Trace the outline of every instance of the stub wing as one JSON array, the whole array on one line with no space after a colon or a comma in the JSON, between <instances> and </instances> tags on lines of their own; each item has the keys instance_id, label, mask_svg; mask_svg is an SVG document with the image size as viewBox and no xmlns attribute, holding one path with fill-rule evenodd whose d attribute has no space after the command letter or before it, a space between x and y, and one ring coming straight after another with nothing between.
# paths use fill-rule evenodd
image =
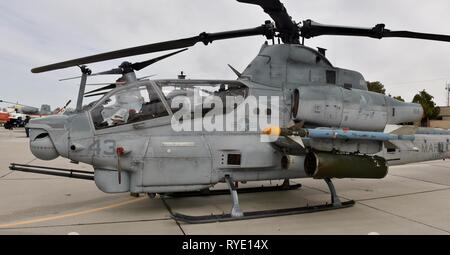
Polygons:
<instances>
[{"instance_id":1,"label":"stub wing","mask_svg":"<svg viewBox=\"0 0 450 255\"><path fill-rule=\"evenodd\" d=\"M304 151L308 148L320 151L336 151L346 153L351 153L374 154L380 152L383 147L383 142L388 143L391 147L411 150L415 150L414 144L415 136L410 134L410 132L405 132L405 134L401 134L378 132L361 131L340 129L320 128L313 129L299 128L271 128L264 130L263 134L280 137L275 143L279 147L285 149L288 147L297 151Z\"/></svg>"},{"instance_id":2,"label":"stub wing","mask_svg":"<svg viewBox=\"0 0 450 255\"><path fill-rule=\"evenodd\" d=\"M420 151L415 144L411 141L385 141L384 144L386 148L399 149L397 150L403 151L418 152Z\"/></svg>"}]
</instances>

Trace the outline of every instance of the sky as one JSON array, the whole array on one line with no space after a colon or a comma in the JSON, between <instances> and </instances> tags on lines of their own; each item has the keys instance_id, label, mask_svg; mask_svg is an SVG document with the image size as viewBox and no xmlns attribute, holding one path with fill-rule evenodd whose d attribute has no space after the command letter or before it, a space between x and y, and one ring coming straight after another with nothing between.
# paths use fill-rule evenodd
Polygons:
<instances>
[{"instance_id":1,"label":"sky","mask_svg":"<svg viewBox=\"0 0 450 255\"><path fill-rule=\"evenodd\" d=\"M202 32L215 32L255 27L260 25L270 18L260 7L241 3L234 0L97 0L93 1L67 0L18 0L0 2L0 71L2 76L0 99L36 106L49 103L53 108L64 105L70 99L76 101L78 80L59 82L60 79L79 75L79 68L71 68L40 74L31 74L31 68L89 55L162 41L194 36ZM333 66L360 71L368 81L381 81L386 87L387 93L411 101L415 94L424 89L434 96L438 105L447 105L446 81L450 82L450 43L429 41L387 38L382 40L354 37L323 36L306 41L306 46L328 48L327 55ZM374 0L370 1L350 0L281 0L294 20L298 22L309 19L320 23L364 27L371 27L379 23L385 23L387 28L393 30L407 30L431 33L450 34L450 0ZM265 40L262 36L218 41L207 47L200 43L187 51L158 63L137 73L139 77L156 74L156 79L176 78L182 70L192 79L236 79L235 75L226 65L230 64L241 72L258 53ZM88 65L95 72L105 71L118 66L125 58ZM166 54L162 52L126 58L130 62L142 61ZM91 78L89 82L111 82L118 77Z\"/></svg>"}]
</instances>

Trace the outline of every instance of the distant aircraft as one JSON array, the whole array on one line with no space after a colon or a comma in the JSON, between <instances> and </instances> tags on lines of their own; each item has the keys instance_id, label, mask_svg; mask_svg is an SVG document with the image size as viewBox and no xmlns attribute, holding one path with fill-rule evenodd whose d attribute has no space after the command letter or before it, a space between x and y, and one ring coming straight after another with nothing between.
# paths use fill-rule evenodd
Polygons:
<instances>
[{"instance_id":1,"label":"distant aircraft","mask_svg":"<svg viewBox=\"0 0 450 255\"><path fill-rule=\"evenodd\" d=\"M2 110L0 112L0 125L2 125L9 121L10 117L9 113Z\"/></svg>"},{"instance_id":2,"label":"distant aircraft","mask_svg":"<svg viewBox=\"0 0 450 255\"><path fill-rule=\"evenodd\" d=\"M52 111L50 105L43 104L40 109L36 107L21 104L8 101L0 100L0 104L1 103L11 104L11 106L4 108L0 111L0 124L5 126L5 128L9 128L14 127L23 126L22 122L28 115L32 119L40 118L45 117L51 115L61 115L65 113L67 106L71 103L71 99L64 107L59 107Z\"/></svg>"}]
</instances>

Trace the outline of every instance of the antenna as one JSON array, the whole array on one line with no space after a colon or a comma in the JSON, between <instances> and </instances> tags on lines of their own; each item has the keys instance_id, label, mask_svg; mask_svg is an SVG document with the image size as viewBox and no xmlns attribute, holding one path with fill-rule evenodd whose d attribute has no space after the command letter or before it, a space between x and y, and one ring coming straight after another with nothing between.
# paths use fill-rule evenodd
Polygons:
<instances>
[{"instance_id":1,"label":"antenna","mask_svg":"<svg viewBox=\"0 0 450 255\"><path fill-rule=\"evenodd\" d=\"M185 80L187 76L185 75L184 71L181 71L180 75L178 75L178 79L183 80Z\"/></svg>"}]
</instances>

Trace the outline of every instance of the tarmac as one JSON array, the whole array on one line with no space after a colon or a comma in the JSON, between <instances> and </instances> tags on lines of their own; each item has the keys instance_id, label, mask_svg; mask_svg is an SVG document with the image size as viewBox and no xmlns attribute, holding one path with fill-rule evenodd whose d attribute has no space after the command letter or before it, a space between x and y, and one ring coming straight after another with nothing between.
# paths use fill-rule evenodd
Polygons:
<instances>
[{"instance_id":1,"label":"tarmac","mask_svg":"<svg viewBox=\"0 0 450 255\"><path fill-rule=\"evenodd\" d=\"M142 195L138 199L127 194L112 195L105 194L98 190L92 181L79 180L10 171L9 166L12 162L17 163L93 171L91 166L82 164L76 165L63 158L48 162L36 159L29 150L27 138L23 129L11 131L0 128L0 235L44 234L57 235L100 235L123 234L166 235L213 235L217 234L234 235L288 234L301 235L343 234L362 235L372 234L389 235L403 234L408 235L446 235L450 233L450 162L441 160L395 167L390 168L390 174L383 180L359 180L355 179L333 180L340 197L343 201L352 199L356 201L355 207L331 211L243 221L194 225L177 222L170 218L168 209L160 198L152 199ZM246 211L286 208L320 204L330 200L326 183L320 180L300 179L292 182L303 184L301 189L290 191L244 194L240 195L241 208ZM166 200L170 210L192 215L202 215L214 213L229 213L231 198L227 196L176 198ZM252 183L243 186L271 185L270 182Z\"/></svg>"}]
</instances>

